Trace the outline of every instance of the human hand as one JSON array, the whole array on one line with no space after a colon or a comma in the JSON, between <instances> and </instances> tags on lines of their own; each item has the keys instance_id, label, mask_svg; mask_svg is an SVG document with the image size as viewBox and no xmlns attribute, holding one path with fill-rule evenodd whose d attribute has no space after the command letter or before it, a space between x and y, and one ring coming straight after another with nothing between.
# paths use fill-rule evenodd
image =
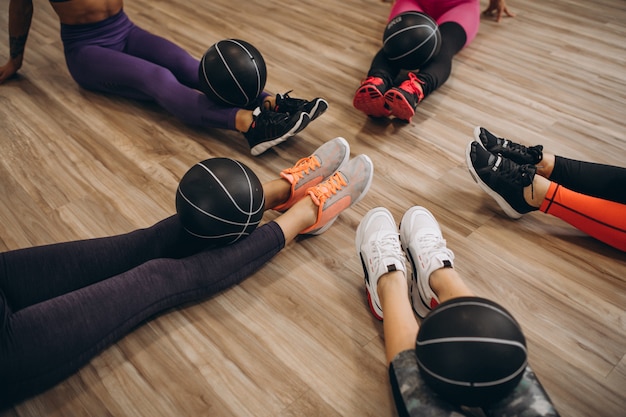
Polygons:
<instances>
[{"instance_id":1,"label":"human hand","mask_svg":"<svg viewBox=\"0 0 626 417\"><path fill-rule=\"evenodd\" d=\"M11 59L4 65L0 67L0 85L6 80L15 75L21 66L21 58L17 59Z\"/></svg>"},{"instance_id":2,"label":"human hand","mask_svg":"<svg viewBox=\"0 0 626 417\"><path fill-rule=\"evenodd\" d=\"M505 0L489 0L489 4L487 8L483 11L483 15L488 16L495 16L497 22L500 22L503 13L509 17L513 17L516 15L509 11L506 5Z\"/></svg>"}]
</instances>

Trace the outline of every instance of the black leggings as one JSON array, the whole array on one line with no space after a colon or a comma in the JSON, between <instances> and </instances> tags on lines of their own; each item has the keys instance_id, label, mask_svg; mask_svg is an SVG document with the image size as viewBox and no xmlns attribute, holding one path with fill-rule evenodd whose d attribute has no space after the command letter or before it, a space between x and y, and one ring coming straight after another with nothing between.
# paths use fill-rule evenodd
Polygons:
<instances>
[{"instance_id":1,"label":"black leggings","mask_svg":"<svg viewBox=\"0 0 626 417\"><path fill-rule=\"evenodd\" d=\"M50 387L75 372L103 349L120 339L144 321L169 308L210 296L239 283L274 256L285 246L283 232L274 221L258 228L248 237L232 245L213 249L204 249L204 242L186 233L175 215L148 228L117 236L22 249L0 254L0 410Z\"/></svg>"},{"instance_id":2,"label":"black leggings","mask_svg":"<svg viewBox=\"0 0 626 417\"><path fill-rule=\"evenodd\" d=\"M423 82L422 86L425 97L437 89L446 82L451 73L452 63L452 58L464 47L466 40L466 34L462 26L455 22L445 22L439 26L441 37L441 45L439 53L426 63L424 67L419 69L416 73L419 79ZM375 56L373 60L367 76L376 76L384 79L387 85L397 85L406 78L401 69L387 58L382 48Z\"/></svg>"},{"instance_id":3,"label":"black leggings","mask_svg":"<svg viewBox=\"0 0 626 417\"><path fill-rule=\"evenodd\" d=\"M559 156L556 156L553 171L549 179L554 182L579 193L623 204L626 204L626 168L589 162L574 160Z\"/></svg>"}]
</instances>

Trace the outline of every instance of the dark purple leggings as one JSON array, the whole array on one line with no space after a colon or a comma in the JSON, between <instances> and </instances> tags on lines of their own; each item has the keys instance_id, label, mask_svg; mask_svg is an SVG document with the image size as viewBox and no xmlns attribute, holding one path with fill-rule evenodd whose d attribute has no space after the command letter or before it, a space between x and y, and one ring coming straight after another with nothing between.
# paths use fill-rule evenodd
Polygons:
<instances>
[{"instance_id":1,"label":"dark purple leggings","mask_svg":"<svg viewBox=\"0 0 626 417\"><path fill-rule=\"evenodd\" d=\"M184 231L176 215L147 228L116 236L21 249L0 254L0 410L29 396L41 392L75 372L101 351L124 336L141 323L161 312L188 302L206 298L241 282L279 252L285 245L284 235L276 223L271 222L258 228L248 237L232 245L213 249L204 249L203 242Z\"/></svg>"},{"instance_id":2,"label":"dark purple leggings","mask_svg":"<svg viewBox=\"0 0 626 417\"><path fill-rule=\"evenodd\" d=\"M114 94L134 99L154 101L186 124L194 126L235 130L235 115L241 109L222 105L210 100L198 90L199 83L198 78L199 61L174 43L141 29L130 21L123 11L98 23L82 25L61 25L61 37L63 41L67 66L74 79L82 88ZM263 92L258 101L260 104L268 94Z\"/></svg>"}]
</instances>

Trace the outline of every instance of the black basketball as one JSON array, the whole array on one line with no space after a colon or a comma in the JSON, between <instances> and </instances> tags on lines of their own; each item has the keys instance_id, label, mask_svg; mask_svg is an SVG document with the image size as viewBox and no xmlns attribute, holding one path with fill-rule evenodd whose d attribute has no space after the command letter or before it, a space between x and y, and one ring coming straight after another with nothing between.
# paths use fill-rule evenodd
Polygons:
<instances>
[{"instance_id":1,"label":"black basketball","mask_svg":"<svg viewBox=\"0 0 626 417\"><path fill-rule=\"evenodd\" d=\"M262 92L265 86L267 77L266 64L260 52L252 45L242 40L234 39L225 39L216 43L207 50L201 59L199 68L200 90L212 99L226 105L245 108L255 101Z\"/></svg>"},{"instance_id":2,"label":"black basketball","mask_svg":"<svg viewBox=\"0 0 626 417\"><path fill-rule=\"evenodd\" d=\"M263 215L265 202L262 185L258 178L247 166L240 162L229 158L211 158L198 163L189 169L180 180L176 195L176 208L182 224L189 233L209 241L209 245L216 246L231 244L249 235L259 224Z\"/></svg>"},{"instance_id":3,"label":"black basketball","mask_svg":"<svg viewBox=\"0 0 626 417\"><path fill-rule=\"evenodd\" d=\"M527 365L527 352L525 338L519 325L510 313L493 301L476 297L463 297L450 300L439 305L426 316L419 330L416 343L416 353L420 371L425 381L432 389L449 402L470 406L485 406L501 399L508 394L520 381Z\"/></svg>"},{"instance_id":4,"label":"black basketball","mask_svg":"<svg viewBox=\"0 0 626 417\"><path fill-rule=\"evenodd\" d=\"M398 15L388 22L383 35L383 50L389 60L395 63L401 68L407 70L414 70L420 68L439 52L441 44L441 37L437 23L429 16L423 13L417 12L407 12Z\"/></svg>"}]
</instances>

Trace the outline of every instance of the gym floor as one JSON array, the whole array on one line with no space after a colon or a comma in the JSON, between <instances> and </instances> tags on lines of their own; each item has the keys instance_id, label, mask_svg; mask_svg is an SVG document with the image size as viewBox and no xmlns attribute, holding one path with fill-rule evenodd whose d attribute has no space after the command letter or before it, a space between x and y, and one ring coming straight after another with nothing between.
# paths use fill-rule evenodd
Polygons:
<instances>
[{"instance_id":1,"label":"gym floor","mask_svg":"<svg viewBox=\"0 0 626 417\"><path fill-rule=\"evenodd\" d=\"M374 122L352 107L352 97L379 46L390 4L375 0L306 0L295 2L272 0L157 1L128 0L124 9L134 22L179 44L199 58L212 43L225 38L247 39L262 52L268 67L267 91L306 98L322 96L330 103L329 111L297 136L258 157L251 156L246 142L238 132L189 128L157 106L79 89L65 67L57 17L46 0L34 0L35 13L20 77L0 86L0 250L122 233L151 224L174 213L174 194L178 180L195 162L218 155L240 159L266 181L331 138L342 135L349 141L353 155L367 153L375 163L376 175L370 193L320 237L298 239L244 283L210 299L175 309L149 322L99 355L80 371L57 386L2 413L2 417L85 416L395 416L384 357L382 324L373 318L367 306L360 263L355 254L354 233L361 218L371 207L387 206L398 220L411 205L424 205L438 218L449 246L456 254L456 267L477 294L499 301L517 317L527 335L531 365L563 417L612 417L624 415L626 403L626 254L600 243L558 219L538 212L512 222L472 180L464 163L464 150L477 124L526 144L543 144L547 150L567 157L624 166L626 159L626 3L622 0L509 0L509 7L518 15L498 23L483 17L477 39L456 57L450 81L420 105L412 123ZM0 33L8 33L7 3L0 15ZM7 37L0 45L0 60L9 56Z\"/></svg>"}]
</instances>

